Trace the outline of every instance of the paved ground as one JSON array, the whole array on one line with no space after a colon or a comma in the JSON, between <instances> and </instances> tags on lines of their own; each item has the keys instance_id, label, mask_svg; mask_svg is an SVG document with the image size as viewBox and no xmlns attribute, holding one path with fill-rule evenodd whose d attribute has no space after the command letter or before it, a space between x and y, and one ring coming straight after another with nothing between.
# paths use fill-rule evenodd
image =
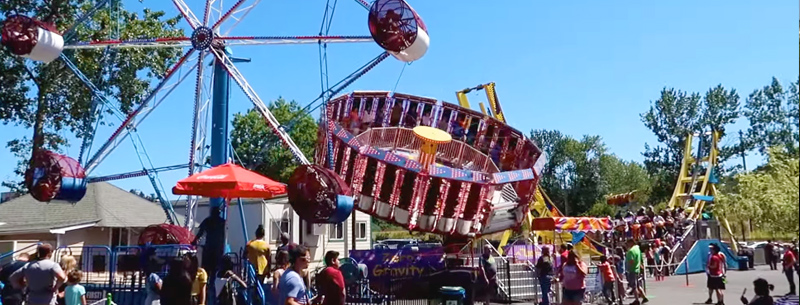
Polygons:
<instances>
[{"instance_id":1,"label":"paved ground","mask_svg":"<svg viewBox=\"0 0 800 305\"><path fill-rule=\"evenodd\" d=\"M686 286L686 276L673 276L669 277L664 281L658 282L648 281L647 292L650 300L649 305L656 305L701 304L707 299L706 278L704 274L689 275L689 287ZM789 285L783 273L776 271L770 271L767 266L758 266L755 270L745 271L729 271L727 275L727 280L725 300L727 305L741 304L739 300L744 288L747 288L747 298L750 299L753 295L752 281L760 277L765 279L770 283L776 286L772 296L782 296L789 291ZM795 284L798 280L795 274Z\"/></svg>"}]
</instances>

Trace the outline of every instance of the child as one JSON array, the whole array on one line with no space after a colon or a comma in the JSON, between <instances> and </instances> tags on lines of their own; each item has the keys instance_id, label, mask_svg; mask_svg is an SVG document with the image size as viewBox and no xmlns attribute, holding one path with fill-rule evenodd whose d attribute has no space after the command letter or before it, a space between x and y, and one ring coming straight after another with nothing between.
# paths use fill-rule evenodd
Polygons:
<instances>
[{"instance_id":1,"label":"child","mask_svg":"<svg viewBox=\"0 0 800 305\"><path fill-rule=\"evenodd\" d=\"M65 289L65 301L66 305L87 305L86 294L85 288L79 284L82 278L82 272L78 270L72 270L68 275L67 287Z\"/></svg>"},{"instance_id":2,"label":"child","mask_svg":"<svg viewBox=\"0 0 800 305\"><path fill-rule=\"evenodd\" d=\"M605 299L609 304L613 304L615 301L614 289L614 285L616 280L614 274L614 270L612 266L605 255L600 257L600 263L598 266L599 272L601 273L603 286L602 287L602 293Z\"/></svg>"}]
</instances>

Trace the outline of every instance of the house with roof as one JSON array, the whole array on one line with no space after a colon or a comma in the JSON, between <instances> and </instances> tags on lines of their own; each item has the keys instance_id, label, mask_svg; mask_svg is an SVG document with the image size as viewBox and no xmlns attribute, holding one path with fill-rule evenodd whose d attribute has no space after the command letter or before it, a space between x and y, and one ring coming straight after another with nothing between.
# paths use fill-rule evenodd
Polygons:
<instances>
[{"instance_id":1,"label":"house with roof","mask_svg":"<svg viewBox=\"0 0 800 305\"><path fill-rule=\"evenodd\" d=\"M331 250L338 251L344 258L352 249L371 249L372 244L371 233L371 219L369 215L356 210L353 215L344 222L335 224L312 224L301 220L289 204L287 195L266 200L256 199L242 199L243 214L239 209L239 200L232 200L227 212L227 239L232 251L237 252L245 246L248 240L253 239L258 225L263 225L265 230L265 239L270 243L270 249L274 251L277 247L282 234L288 234L292 242L305 245L309 248L313 261L322 261L325 252ZM209 198L200 198L197 203L196 216L195 222L198 224L209 215ZM176 212L184 212L186 207L186 200L172 202Z\"/></svg>"},{"instance_id":2,"label":"house with roof","mask_svg":"<svg viewBox=\"0 0 800 305\"><path fill-rule=\"evenodd\" d=\"M159 203L150 201L138 195L119 188L107 182L88 183L86 195L77 203L55 200L48 203L38 201L28 194L0 203L0 253L27 248L33 253L33 247L28 247L39 242L47 242L57 247L70 247L74 255L78 255L84 245L102 245L111 247L137 244L139 233L147 226L166 222L166 216Z\"/></svg>"}]
</instances>

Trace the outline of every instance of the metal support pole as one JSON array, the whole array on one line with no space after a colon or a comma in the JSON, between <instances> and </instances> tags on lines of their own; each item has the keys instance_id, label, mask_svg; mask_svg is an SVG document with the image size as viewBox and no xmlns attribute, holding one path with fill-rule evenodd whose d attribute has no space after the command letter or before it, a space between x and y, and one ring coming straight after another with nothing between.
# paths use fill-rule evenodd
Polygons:
<instances>
[{"instance_id":1,"label":"metal support pole","mask_svg":"<svg viewBox=\"0 0 800 305\"><path fill-rule=\"evenodd\" d=\"M230 145L228 136L229 118L229 111L230 76L222 63L217 60L214 64L212 107L211 149L211 167L224 164L228 162ZM216 207L220 207L220 213L223 219L227 219L227 211L224 204L225 200L222 198L212 198L210 202L210 208ZM214 279L216 276L216 270L206 270L209 275L209 282L207 288L207 296L216 296L216 291L214 285ZM207 245L203 250L225 248L225 245ZM209 297L207 301L207 305L213 305L217 302L214 297ZM247 59L236 59L232 58L233 63L250 61ZM230 56L230 51L226 48L224 52ZM220 258L225 253L218 253ZM242 221L244 226L244 217ZM223 226L222 230L226 230Z\"/></svg>"}]
</instances>

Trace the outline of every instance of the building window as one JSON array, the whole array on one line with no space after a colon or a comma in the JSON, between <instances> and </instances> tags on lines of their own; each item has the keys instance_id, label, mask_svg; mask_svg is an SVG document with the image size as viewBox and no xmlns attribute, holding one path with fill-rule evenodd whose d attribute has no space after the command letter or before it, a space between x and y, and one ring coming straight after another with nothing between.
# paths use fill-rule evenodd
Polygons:
<instances>
[{"instance_id":1,"label":"building window","mask_svg":"<svg viewBox=\"0 0 800 305\"><path fill-rule=\"evenodd\" d=\"M279 220L272 220L273 223L270 229L271 240L275 241L279 243L281 235L285 233L291 236L291 220L288 218L283 218Z\"/></svg>"},{"instance_id":2,"label":"building window","mask_svg":"<svg viewBox=\"0 0 800 305\"><path fill-rule=\"evenodd\" d=\"M339 223L337 224L331 224L329 228L329 240L343 240L344 238L344 223Z\"/></svg>"},{"instance_id":3,"label":"building window","mask_svg":"<svg viewBox=\"0 0 800 305\"><path fill-rule=\"evenodd\" d=\"M119 246L128 246L128 233L127 228L111 228L110 233L110 247L113 248Z\"/></svg>"},{"instance_id":4,"label":"building window","mask_svg":"<svg viewBox=\"0 0 800 305\"><path fill-rule=\"evenodd\" d=\"M368 239L367 230L367 222L359 222L357 223L357 227L356 238L359 240L366 240Z\"/></svg>"}]
</instances>

